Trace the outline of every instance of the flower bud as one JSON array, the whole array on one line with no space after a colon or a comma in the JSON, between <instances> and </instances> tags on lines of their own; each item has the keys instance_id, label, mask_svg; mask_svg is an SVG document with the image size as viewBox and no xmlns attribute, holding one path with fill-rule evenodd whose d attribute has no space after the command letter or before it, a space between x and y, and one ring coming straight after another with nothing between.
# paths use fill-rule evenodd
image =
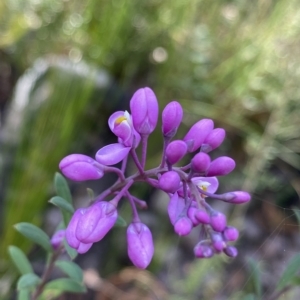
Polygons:
<instances>
[{"instance_id":1,"label":"flower bud","mask_svg":"<svg viewBox=\"0 0 300 300\"><path fill-rule=\"evenodd\" d=\"M66 229L65 236L68 243L72 248L76 249L79 247L80 243L80 242L76 236L76 231L78 223L81 217L84 213L86 209L87 208L79 208L81 209L77 209L73 215Z\"/></svg>"},{"instance_id":2,"label":"flower bud","mask_svg":"<svg viewBox=\"0 0 300 300\"><path fill-rule=\"evenodd\" d=\"M239 236L239 232L236 228L231 226L227 226L223 232L223 236L226 241L235 241L237 240Z\"/></svg>"},{"instance_id":3,"label":"flower bud","mask_svg":"<svg viewBox=\"0 0 300 300\"><path fill-rule=\"evenodd\" d=\"M238 255L238 251L235 247L231 246L227 246L223 251L227 256L232 257L236 257Z\"/></svg>"},{"instance_id":4,"label":"flower bud","mask_svg":"<svg viewBox=\"0 0 300 300\"><path fill-rule=\"evenodd\" d=\"M173 193L177 191L179 189L181 181L180 177L177 172L173 171L169 171L167 172L166 172L160 177L158 182L159 188L168 193Z\"/></svg>"},{"instance_id":5,"label":"flower bud","mask_svg":"<svg viewBox=\"0 0 300 300\"><path fill-rule=\"evenodd\" d=\"M207 212L203 210L199 209L198 209L195 215L196 219L200 222L198 223L205 224L209 224L210 222L210 218Z\"/></svg>"},{"instance_id":6,"label":"flower bud","mask_svg":"<svg viewBox=\"0 0 300 300\"><path fill-rule=\"evenodd\" d=\"M224 201L235 204L241 204L249 202L251 199L251 198L250 194L244 191L235 191L233 192L225 193L221 195L220 196L224 197Z\"/></svg>"},{"instance_id":7,"label":"flower bud","mask_svg":"<svg viewBox=\"0 0 300 300\"><path fill-rule=\"evenodd\" d=\"M181 197L179 197L177 193L174 193L170 198L170 200L168 206L168 213L170 220L171 224L174 225L178 218L180 214L183 210L185 206L185 200Z\"/></svg>"},{"instance_id":8,"label":"flower bud","mask_svg":"<svg viewBox=\"0 0 300 300\"><path fill-rule=\"evenodd\" d=\"M224 129L222 128L215 128L208 134L203 143L201 147L201 151L207 153L215 149L221 145L225 138L226 133Z\"/></svg>"},{"instance_id":9,"label":"flower bud","mask_svg":"<svg viewBox=\"0 0 300 300\"><path fill-rule=\"evenodd\" d=\"M57 230L59 231L55 232L50 241L53 248L53 249L57 250L63 243L63 241L65 237L65 230L63 229L61 230Z\"/></svg>"},{"instance_id":10,"label":"flower bud","mask_svg":"<svg viewBox=\"0 0 300 300\"><path fill-rule=\"evenodd\" d=\"M59 167L63 174L68 178L75 181L82 181L100 179L104 174L103 170L103 166L99 165L95 160L88 156L80 154L71 154L62 159L59 164Z\"/></svg>"},{"instance_id":11,"label":"flower bud","mask_svg":"<svg viewBox=\"0 0 300 300\"><path fill-rule=\"evenodd\" d=\"M202 241L200 241L194 248L194 255L198 258L209 258L213 256L214 255L214 251L212 247L206 242Z\"/></svg>"},{"instance_id":12,"label":"flower bud","mask_svg":"<svg viewBox=\"0 0 300 300\"><path fill-rule=\"evenodd\" d=\"M211 236L212 245L217 252L221 252L226 246L226 244L221 234L216 232L212 232L214 233L211 233L210 238Z\"/></svg>"},{"instance_id":13,"label":"flower bud","mask_svg":"<svg viewBox=\"0 0 300 300\"><path fill-rule=\"evenodd\" d=\"M176 133L179 126L182 120L183 115L183 111L181 106L177 101L173 101L169 103L168 103L164 109L162 113L162 130L164 137L172 138Z\"/></svg>"},{"instance_id":14,"label":"flower bud","mask_svg":"<svg viewBox=\"0 0 300 300\"><path fill-rule=\"evenodd\" d=\"M206 171L209 168L211 160L210 159L209 155L205 154L207 153L199 152L192 158L191 163L191 167L194 173L202 173Z\"/></svg>"},{"instance_id":15,"label":"flower bud","mask_svg":"<svg viewBox=\"0 0 300 300\"><path fill-rule=\"evenodd\" d=\"M223 156L222 157L218 157L218 158L212 161L207 171L207 176L217 176L226 175L230 173L235 167L235 161L229 157Z\"/></svg>"},{"instance_id":16,"label":"flower bud","mask_svg":"<svg viewBox=\"0 0 300 300\"><path fill-rule=\"evenodd\" d=\"M184 236L189 234L191 231L193 226L192 222L188 217L184 216L178 219L175 224L174 227L175 232L180 236Z\"/></svg>"},{"instance_id":17,"label":"flower bud","mask_svg":"<svg viewBox=\"0 0 300 300\"><path fill-rule=\"evenodd\" d=\"M132 117L133 125L137 132L143 135L149 135L155 128L157 123L158 117L158 104L157 99L154 93L150 88L146 87L147 88L142 88L136 91L130 101L130 106Z\"/></svg>"},{"instance_id":18,"label":"flower bud","mask_svg":"<svg viewBox=\"0 0 300 300\"><path fill-rule=\"evenodd\" d=\"M109 202L105 201L101 201L94 204L83 211L76 228L76 236L79 241L87 244L90 243L94 243L100 241L108 232L114 225L117 219L118 214L115 206Z\"/></svg>"},{"instance_id":19,"label":"flower bud","mask_svg":"<svg viewBox=\"0 0 300 300\"><path fill-rule=\"evenodd\" d=\"M141 223L132 223L128 226L127 233L128 255L133 264L137 267L141 269L145 269L150 263L152 259L154 252L154 248L152 236L151 232L145 224Z\"/></svg>"},{"instance_id":20,"label":"flower bud","mask_svg":"<svg viewBox=\"0 0 300 300\"><path fill-rule=\"evenodd\" d=\"M210 215L210 224L214 231L221 232L225 229L226 225L227 222L226 217L223 213L215 211L212 211Z\"/></svg>"},{"instance_id":21,"label":"flower bud","mask_svg":"<svg viewBox=\"0 0 300 300\"><path fill-rule=\"evenodd\" d=\"M110 144L101 148L96 154L96 160L100 163L104 165L113 165L118 163L124 159L127 156L131 149L131 147L127 147L122 144L118 143L113 143L115 144Z\"/></svg>"},{"instance_id":22,"label":"flower bud","mask_svg":"<svg viewBox=\"0 0 300 300\"><path fill-rule=\"evenodd\" d=\"M193 226L197 226L200 222L199 221L196 217L196 212L199 210L195 207L190 206L187 212L187 215L191 221L193 225Z\"/></svg>"},{"instance_id":23,"label":"flower bud","mask_svg":"<svg viewBox=\"0 0 300 300\"><path fill-rule=\"evenodd\" d=\"M188 152L193 152L200 148L208 134L212 131L214 124L212 120L210 119L202 119L193 125L185 136L183 140L185 141L188 147Z\"/></svg>"},{"instance_id":24,"label":"flower bud","mask_svg":"<svg viewBox=\"0 0 300 300\"><path fill-rule=\"evenodd\" d=\"M166 151L166 156L168 163L170 163L172 165L176 163L181 159L182 159L187 152L187 147L186 143L180 140L176 140L174 141L173 141L167 146Z\"/></svg>"}]
</instances>

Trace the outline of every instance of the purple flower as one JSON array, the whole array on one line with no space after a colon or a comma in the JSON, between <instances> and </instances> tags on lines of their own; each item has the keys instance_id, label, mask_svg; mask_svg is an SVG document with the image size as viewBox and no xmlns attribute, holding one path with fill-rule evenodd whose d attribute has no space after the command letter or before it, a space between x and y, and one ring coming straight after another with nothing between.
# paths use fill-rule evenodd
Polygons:
<instances>
[{"instance_id":1,"label":"purple flower","mask_svg":"<svg viewBox=\"0 0 300 300\"><path fill-rule=\"evenodd\" d=\"M238 251L235 247L231 246L227 246L223 251L227 256L232 257L236 257L238 255Z\"/></svg>"},{"instance_id":2,"label":"purple flower","mask_svg":"<svg viewBox=\"0 0 300 300\"><path fill-rule=\"evenodd\" d=\"M136 131L142 135L149 135L155 128L157 123L158 117L158 104L157 99L153 91L150 88L146 87L140 89L136 91L130 101L130 106L132 117L133 124Z\"/></svg>"},{"instance_id":3,"label":"purple flower","mask_svg":"<svg viewBox=\"0 0 300 300\"><path fill-rule=\"evenodd\" d=\"M169 103L168 103L164 109L162 113L162 130L164 137L172 138L176 133L179 126L182 120L183 115L183 111L181 106L177 101L173 101Z\"/></svg>"},{"instance_id":4,"label":"purple flower","mask_svg":"<svg viewBox=\"0 0 300 300\"><path fill-rule=\"evenodd\" d=\"M235 167L235 162L232 158L225 156L221 156L212 161L207 171L207 176L220 176L229 174Z\"/></svg>"},{"instance_id":5,"label":"purple flower","mask_svg":"<svg viewBox=\"0 0 300 300\"><path fill-rule=\"evenodd\" d=\"M208 134L203 143L201 147L201 151L207 153L215 149L220 146L225 138L225 136L226 134L224 129L222 128L215 128Z\"/></svg>"},{"instance_id":6,"label":"purple flower","mask_svg":"<svg viewBox=\"0 0 300 300\"><path fill-rule=\"evenodd\" d=\"M187 146L185 142L180 140L177 140L173 141L167 146L166 151L166 158L168 163L172 165L176 163L181 159L184 157L187 152Z\"/></svg>"},{"instance_id":7,"label":"purple flower","mask_svg":"<svg viewBox=\"0 0 300 300\"><path fill-rule=\"evenodd\" d=\"M192 181L198 188L211 194L214 194L218 188L219 184L218 179L215 177L196 177L192 178ZM205 197L205 195L202 195L202 197Z\"/></svg>"},{"instance_id":8,"label":"purple flower","mask_svg":"<svg viewBox=\"0 0 300 300\"><path fill-rule=\"evenodd\" d=\"M65 231L66 230L62 229L55 232L50 241L53 248L53 249L57 250L63 243L64 237L65 239Z\"/></svg>"},{"instance_id":9,"label":"purple flower","mask_svg":"<svg viewBox=\"0 0 300 300\"><path fill-rule=\"evenodd\" d=\"M183 140L185 141L188 147L188 152L193 152L200 148L208 134L213 130L214 122L210 119L202 119L193 125L185 136Z\"/></svg>"},{"instance_id":10,"label":"purple flower","mask_svg":"<svg viewBox=\"0 0 300 300\"><path fill-rule=\"evenodd\" d=\"M221 252L225 247L226 249L226 244L221 234L217 232L212 232L210 236L211 236L212 245L217 252Z\"/></svg>"},{"instance_id":11,"label":"purple flower","mask_svg":"<svg viewBox=\"0 0 300 300\"><path fill-rule=\"evenodd\" d=\"M118 143L113 143L115 144L110 144L100 149L96 154L96 160L100 163L104 165L113 165L118 163L124 159L129 153L131 149L131 147L127 147L122 144Z\"/></svg>"},{"instance_id":12,"label":"purple flower","mask_svg":"<svg viewBox=\"0 0 300 300\"><path fill-rule=\"evenodd\" d=\"M77 250L77 252L82 254L87 252L91 247L93 243L89 243L87 244L80 242L76 236L76 231L79 220L82 214L86 209L82 208L81 208L77 210L76 210L69 223L67 227L65 232L65 236L66 240L70 247L71 247Z\"/></svg>"},{"instance_id":13,"label":"purple flower","mask_svg":"<svg viewBox=\"0 0 300 300\"><path fill-rule=\"evenodd\" d=\"M136 131L133 126L132 122L132 118L130 114L126 111L118 111L113 114L110 117L108 121L109 126L111 130L119 139L119 143L120 143L127 147L133 147L131 146L137 147L140 141L140 136Z\"/></svg>"},{"instance_id":14,"label":"purple flower","mask_svg":"<svg viewBox=\"0 0 300 300\"><path fill-rule=\"evenodd\" d=\"M100 179L104 174L104 167L99 164L95 160L88 156L80 154L71 154L62 159L60 163L59 162L59 167L63 174L68 178L75 181L82 181Z\"/></svg>"},{"instance_id":15,"label":"purple flower","mask_svg":"<svg viewBox=\"0 0 300 300\"><path fill-rule=\"evenodd\" d=\"M166 172L160 177L158 182L159 188L168 193L173 193L177 191L179 189L181 181L180 177L177 172L173 171L169 171L167 172Z\"/></svg>"},{"instance_id":16,"label":"purple flower","mask_svg":"<svg viewBox=\"0 0 300 300\"><path fill-rule=\"evenodd\" d=\"M150 263L152 259L154 252L154 248L152 236L151 232L145 224L139 222L137 223L132 223L128 226L127 233L128 255L133 264L137 267L141 269L145 269Z\"/></svg>"},{"instance_id":17,"label":"purple flower","mask_svg":"<svg viewBox=\"0 0 300 300\"><path fill-rule=\"evenodd\" d=\"M75 234L78 240L84 243L94 243L100 241L108 232L114 225L117 219L118 214L115 206L109 202L105 201L101 201L94 204L86 209L81 211L81 215L78 221Z\"/></svg>"}]
</instances>

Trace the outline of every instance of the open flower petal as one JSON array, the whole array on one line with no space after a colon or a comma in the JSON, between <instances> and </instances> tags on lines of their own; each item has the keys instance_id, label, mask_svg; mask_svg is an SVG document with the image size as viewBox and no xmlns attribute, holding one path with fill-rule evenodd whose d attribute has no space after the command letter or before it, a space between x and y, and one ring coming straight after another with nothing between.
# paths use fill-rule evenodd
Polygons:
<instances>
[{"instance_id":1,"label":"open flower petal","mask_svg":"<svg viewBox=\"0 0 300 300\"><path fill-rule=\"evenodd\" d=\"M131 147L126 147L123 145L119 143L114 143L116 144L111 144L104 147L99 150L96 154L96 160L100 163L104 165L113 165L118 163L124 159L127 156L131 149Z\"/></svg>"}]
</instances>

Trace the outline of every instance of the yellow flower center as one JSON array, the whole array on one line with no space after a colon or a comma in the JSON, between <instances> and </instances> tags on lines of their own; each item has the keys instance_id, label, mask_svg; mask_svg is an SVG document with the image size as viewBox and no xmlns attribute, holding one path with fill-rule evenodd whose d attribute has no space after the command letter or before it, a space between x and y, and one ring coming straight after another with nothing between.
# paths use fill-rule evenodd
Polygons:
<instances>
[{"instance_id":1,"label":"yellow flower center","mask_svg":"<svg viewBox=\"0 0 300 300\"><path fill-rule=\"evenodd\" d=\"M122 122L125 121L127 121L127 118L124 116L120 116L122 117L119 117L115 120L115 124L118 125Z\"/></svg>"}]
</instances>

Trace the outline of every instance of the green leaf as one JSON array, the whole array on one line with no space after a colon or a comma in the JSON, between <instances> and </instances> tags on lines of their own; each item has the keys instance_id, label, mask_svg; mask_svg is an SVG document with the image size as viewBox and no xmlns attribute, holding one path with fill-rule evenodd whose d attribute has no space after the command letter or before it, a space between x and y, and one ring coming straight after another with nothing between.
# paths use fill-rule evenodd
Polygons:
<instances>
[{"instance_id":1,"label":"green leaf","mask_svg":"<svg viewBox=\"0 0 300 300\"><path fill-rule=\"evenodd\" d=\"M69 256L72 260L76 258L77 254L78 254L76 250L70 247L66 240L64 238L64 246Z\"/></svg>"},{"instance_id":2,"label":"green leaf","mask_svg":"<svg viewBox=\"0 0 300 300\"><path fill-rule=\"evenodd\" d=\"M33 273L33 270L31 265L29 261L26 256L22 250L15 246L9 246L8 251L11 258L17 268L22 275L29 273Z\"/></svg>"},{"instance_id":3,"label":"green leaf","mask_svg":"<svg viewBox=\"0 0 300 300\"><path fill-rule=\"evenodd\" d=\"M127 223L119 214L118 217L114 226L121 227L126 227L127 225Z\"/></svg>"},{"instance_id":4,"label":"green leaf","mask_svg":"<svg viewBox=\"0 0 300 300\"><path fill-rule=\"evenodd\" d=\"M260 270L258 262L251 258L248 259L248 264L250 268L250 276L253 283L255 292L258 297L261 297L262 293L262 282L260 276Z\"/></svg>"},{"instance_id":5,"label":"green leaf","mask_svg":"<svg viewBox=\"0 0 300 300\"><path fill-rule=\"evenodd\" d=\"M47 285L46 283L45 290L48 290L64 292L81 293L85 293L86 291L86 287L82 284L72 279L68 278L62 278L51 281Z\"/></svg>"},{"instance_id":6,"label":"green leaf","mask_svg":"<svg viewBox=\"0 0 300 300\"><path fill-rule=\"evenodd\" d=\"M83 274L81 269L76 263L68 261L57 261L55 264L57 267L72 279L76 280L74 281L82 282L83 280Z\"/></svg>"},{"instance_id":7,"label":"green leaf","mask_svg":"<svg viewBox=\"0 0 300 300\"><path fill-rule=\"evenodd\" d=\"M17 288L18 290L27 289L31 289L37 286L41 281L41 280L36 274L32 273L27 273L29 274L25 274L20 277L17 283Z\"/></svg>"},{"instance_id":8,"label":"green leaf","mask_svg":"<svg viewBox=\"0 0 300 300\"><path fill-rule=\"evenodd\" d=\"M17 300L30 300L30 291L25 289L23 289L18 292Z\"/></svg>"},{"instance_id":9,"label":"green leaf","mask_svg":"<svg viewBox=\"0 0 300 300\"><path fill-rule=\"evenodd\" d=\"M297 286L300 286L300 276L296 276L292 278L290 282L290 284Z\"/></svg>"},{"instance_id":10,"label":"green leaf","mask_svg":"<svg viewBox=\"0 0 300 300\"><path fill-rule=\"evenodd\" d=\"M49 238L45 232L36 226L30 223L24 222L22 222L15 225L14 226L16 229L18 231L23 235L29 239L42 247L47 251L51 252L53 250L52 249Z\"/></svg>"},{"instance_id":11,"label":"green leaf","mask_svg":"<svg viewBox=\"0 0 300 300\"><path fill-rule=\"evenodd\" d=\"M72 198L70 190L68 184L66 180L60 173L56 172L55 175L54 180L54 184L57 195L61 197L66 200L68 201L66 202L72 203Z\"/></svg>"},{"instance_id":12,"label":"green leaf","mask_svg":"<svg viewBox=\"0 0 300 300\"><path fill-rule=\"evenodd\" d=\"M53 197L48 201L58 207L63 211L73 214L74 212L74 210L73 205L63 198L59 196L54 196L56 197Z\"/></svg>"},{"instance_id":13,"label":"green leaf","mask_svg":"<svg viewBox=\"0 0 300 300\"><path fill-rule=\"evenodd\" d=\"M297 254L290 260L283 274L278 282L277 286L276 284L277 290L279 290L283 288L290 283L290 281L294 278L297 271L299 270L300 266L300 254Z\"/></svg>"}]
</instances>

